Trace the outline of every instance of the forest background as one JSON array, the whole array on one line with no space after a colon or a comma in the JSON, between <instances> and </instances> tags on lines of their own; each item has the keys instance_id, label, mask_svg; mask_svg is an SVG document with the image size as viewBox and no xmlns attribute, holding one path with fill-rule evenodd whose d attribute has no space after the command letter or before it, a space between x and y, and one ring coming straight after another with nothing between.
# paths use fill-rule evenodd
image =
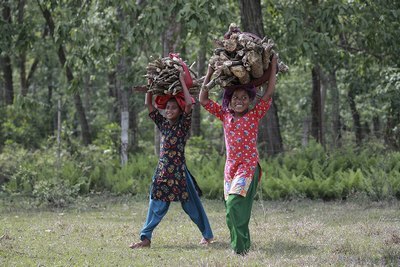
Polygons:
<instances>
[{"instance_id":1,"label":"forest background","mask_svg":"<svg viewBox=\"0 0 400 267\"><path fill-rule=\"evenodd\" d=\"M98 193L127 194L146 194L157 162L158 134L144 107L144 95L131 89L145 83L146 65L155 57L165 57L170 52L178 52L199 77L203 76L213 51L215 39L222 39L230 23L237 23L242 30L273 39L280 57L289 67L289 73L279 74L273 104L259 131L259 149L262 167L266 171L259 195L262 199L283 200L302 198L333 200L363 197L373 200L400 199L400 73L398 56L400 51L400 1L348 1L344 0L278 1L163 0L111 1L1 0L0 37L0 196L29 196L39 204L65 206L81 196ZM212 118L198 104L194 107L192 130L186 151L188 165L207 198L221 198L224 157L223 129L221 123ZM220 89L213 89L212 94L217 101L221 98Z\"/></svg>"}]
</instances>

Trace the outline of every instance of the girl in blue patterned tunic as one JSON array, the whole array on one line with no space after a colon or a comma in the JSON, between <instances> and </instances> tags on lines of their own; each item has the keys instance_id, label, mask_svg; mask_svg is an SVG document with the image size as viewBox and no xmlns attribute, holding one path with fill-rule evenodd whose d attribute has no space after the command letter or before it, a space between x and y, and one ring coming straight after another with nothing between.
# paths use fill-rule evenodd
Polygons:
<instances>
[{"instance_id":1,"label":"girl in blue patterned tunic","mask_svg":"<svg viewBox=\"0 0 400 267\"><path fill-rule=\"evenodd\" d=\"M156 106L160 109L165 109L164 117L152 104L152 93L147 93L145 102L148 108L150 118L154 121L161 133L161 139L159 161L152 180L148 213L146 220L140 234L141 241L130 245L130 248L137 248L150 247L153 230L160 222L167 212L172 201L180 201L183 209L190 217L193 222L197 225L203 237L199 244L209 244L213 238L213 234L208 219L201 202L196 188L194 179L188 170L185 161L185 156L184 151L191 124L192 104L193 99L190 95L185 82L185 74L182 70L179 77L183 90L184 91L174 96L157 96L155 99Z\"/></svg>"}]
</instances>

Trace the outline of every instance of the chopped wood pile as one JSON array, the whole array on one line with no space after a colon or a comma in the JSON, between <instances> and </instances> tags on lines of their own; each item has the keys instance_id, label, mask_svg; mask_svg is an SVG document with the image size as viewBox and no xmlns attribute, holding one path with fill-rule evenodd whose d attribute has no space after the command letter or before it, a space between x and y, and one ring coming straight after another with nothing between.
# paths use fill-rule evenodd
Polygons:
<instances>
[{"instance_id":1,"label":"chopped wood pile","mask_svg":"<svg viewBox=\"0 0 400 267\"><path fill-rule=\"evenodd\" d=\"M154 95L163 95L170 94L175 95L181 91L182 91L182 87L179 78L180 71L183 69L182 63L179 59L175 57L172 58L168 57L163 58L159 58L154 60L148 64L146 69L148 73L144 76L150 80L150 84L147 86L146 91L150 92ZM189 67L189 72L191 76L193 81L193 85L189 89L190 94L198 94L201 85L202 79L197 79L195 74Z\"/></svg>"},{"instance_id":2,"label":"chopped wood pile","mask_svg":"<svg viewBox=\"0 0 400 267\"><path fill-rule=\"evenodd\" d=\"M215 41L217 48L215 48L213 56L210 58L209 63L214 70L215 70L213 78L207 85L208 89L210 89L216 85L218 85L223 88L234 85L247 84L256 79L260 79L268 68L273 54L278 54L274 51L275 45L273 40L266 37L262 39L255 35L250 33L242 32L239 29L233 22L229 27L229 31L224 35L224 39ZM278 56L278 72L287 72L288 68L284 63L280 61Z\"/></svg>"}]
</instances>

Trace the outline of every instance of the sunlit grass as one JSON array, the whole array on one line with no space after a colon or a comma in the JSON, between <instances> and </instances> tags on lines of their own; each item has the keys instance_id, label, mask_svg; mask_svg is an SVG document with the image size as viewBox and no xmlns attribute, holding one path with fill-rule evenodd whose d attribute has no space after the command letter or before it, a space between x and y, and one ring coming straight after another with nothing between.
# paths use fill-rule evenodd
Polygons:
<instances>
[{"instance_id":1,"label":"sunlit grass","mask_svg":"<svg viewBox=\"0 0 400 267\"><path fill-rule=\"evenodd\" d=\"M362 266L369 265L400 266L400 202L380 203L355 201L342 203L336 202L303 201L281 202L255 202L250 226L252 235L252 249L246 257L237 256L232 253L229 244L229 233L225 223L223 202L215 200L203 200L216 240L212 245L205 247L198 244L201 238L199 231L183 211L178 203L174 203L164 219L154 232L151 249L130 250L128 244L139 239L138 233L145 219L148 204L146 198L122 198L99 197L78 201L72 208L61 210L52 210L41 208L32 208L26 203L13 204L4 199L0 208L0 266L328 266Z\"/></svg>"}]
</instances>

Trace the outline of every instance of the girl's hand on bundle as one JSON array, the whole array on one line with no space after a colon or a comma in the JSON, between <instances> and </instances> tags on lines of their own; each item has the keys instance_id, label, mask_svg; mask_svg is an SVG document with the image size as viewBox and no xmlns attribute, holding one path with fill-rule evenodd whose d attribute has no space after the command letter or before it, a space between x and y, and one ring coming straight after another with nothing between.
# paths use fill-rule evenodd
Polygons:
<instances>
[{"instance_id":1,"label":"girl's hand on bundle","mask_svg":"<svg viewBox=\"0 0 400 267\"><path fill-rule=\"evenodd\" d=\"M182 67L179 73L179 79L181 82L185 82L184 81L186 74L184 70L183 69Z\"/></svg>"}]
</instances>

